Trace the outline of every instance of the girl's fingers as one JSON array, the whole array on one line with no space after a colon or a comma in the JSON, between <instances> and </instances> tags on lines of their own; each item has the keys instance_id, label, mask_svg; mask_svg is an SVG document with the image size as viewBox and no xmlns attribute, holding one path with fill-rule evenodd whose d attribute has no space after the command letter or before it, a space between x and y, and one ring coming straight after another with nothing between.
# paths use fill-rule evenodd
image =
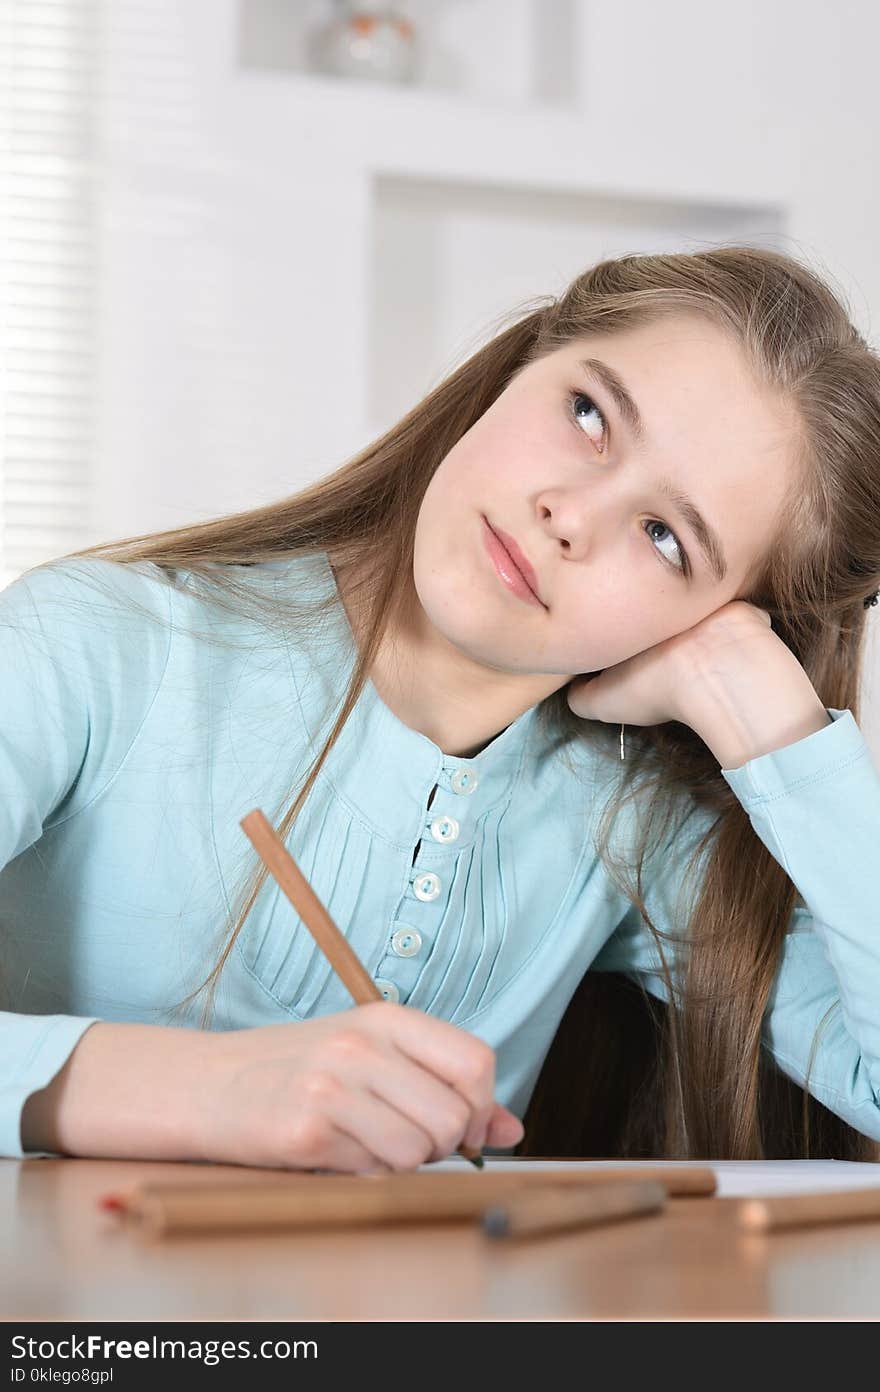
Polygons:
<instances>
[{"instance_id":1,"label":"girl's fingers","mask_svg":"<svg viewBox=\"0 0 880 1392\"><path fill-rule=\"evenodd\" d=\"M370 1155L369 1167L375 1167L377 1162L393 1170L414 1170L430 1158L435 1147L431 1135L373 1093L358 1088L340 1089L338 1097L324 1104L324 1114L338 1132L347 1137Z\"/></svg>"},{"instance_id":2,"label":"girl's fingers","mask_svg":"<svg viewBox=\"0 0 880 1392\"><path fill-rule=\"evenodd\" d=\"M484 1144L491 1147L505 1148L516 1145L523 1139L524 1129L521 1119L497 1102L489 1120L487 1135Z\"/></svg>"},{"instance_id":3,"label":"girl's fingers","mask_svg":"<svg viewBox=\"0 0 880 1392\"><path fill-rule=\"evenodd\" d=\"M387 1047L380 1062L365 1058L359 1068L349 1065L348 1076L365 1090L369 1090L412 1122L433 1141L433 1150L428 1159L439 1160L451 1154L463 1140L469 1145L482 1146L485 1142L492 1105L475 1111L458 1091L395 1049Z\"/></svg>"},{"instance_id":4,"label":"girl's fingers","mask_svg":"<svg viewBox=\"0 0 880 1392\"><path fill-rule=\"evenodd\" d=\"M307 1159L291 1168L308 1169L328 1170L351 1173L359 1173L383 1168L372 1153L355 1139L334 1127L329 1133L322 1148L322 1155L317 1159Z\"/></svg>"},{"instance_id":5,"label":"girl's fingers","mask_svg":"<svg viewBox=\"0 0 880 1392\"><path fill-rule=\"evenodd\" d=\"M405 1055L461 1094L473 1113L489 1116L494 1100L495 1072L495 1054L491 1047L478 1037L444 1021L411 1007L382 1001L358 1007L371 1022L384 1039L389 1040Z\"/></svg>"}]
</instances>

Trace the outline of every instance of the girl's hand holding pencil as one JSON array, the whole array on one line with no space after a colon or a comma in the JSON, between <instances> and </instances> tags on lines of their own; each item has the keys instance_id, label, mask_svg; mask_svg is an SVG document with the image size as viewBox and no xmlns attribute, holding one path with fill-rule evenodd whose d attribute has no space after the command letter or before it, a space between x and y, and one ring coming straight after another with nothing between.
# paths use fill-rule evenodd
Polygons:
<instances>
[{"instance_id":1,"label":"girl's hand holding pencil","mask_svg":"<svg viewBox=\"0 0 880 1392\"><path fill-rule=\"evenodd\" d=\"M281 1164L352 1170L369 1168L412 1169L427 1161L444 1158L454 1147L477 1167L482 1167L482 1146L502 1148L518 1143L524 1133L519 1119L494 1100L495 1052L477 1037L422 1012L383 1001L377 987L263 812L258 807L241 820L242 828L361 1011L296 1025L298 1044L311 1029L317 1052L304 1065L282 1068L281 1088L293 1087L298 1108L286 1123L294 1157ZM243 1163L276 1164L251 1158ZM322 1037L322 1025L331 1032Z\"/></svg>"},{"instance_id":2,"label":"girl's hand holding pencil","mask_svg":"<svg viewBox=\"0 0 880 1392\"><path fill-rule=\"evenodd\" d=\"M382 1000L312 1020L215 1034L205 1055L210 1075L203 1078L198 1126L200 1151L204 1160L253 1166L360 1171L381 1168L403 1171L448 1156L462 1142L473 1148L513 1146L522 1136L522 1123L494 1099L495 1055L482 1040L447 1022L414 1009Z\"/></svg>"}]
</instances>

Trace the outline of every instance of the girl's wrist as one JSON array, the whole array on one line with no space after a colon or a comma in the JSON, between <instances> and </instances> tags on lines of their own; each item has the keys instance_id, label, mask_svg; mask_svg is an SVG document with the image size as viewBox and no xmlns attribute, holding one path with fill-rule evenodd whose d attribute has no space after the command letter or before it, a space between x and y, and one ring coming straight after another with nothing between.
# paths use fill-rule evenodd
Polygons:
<instances>
[{"instance_id":1,"label":"girl's wrist","mask_svg":"<svg viewBox=\"0 0 880 1392\"><path fill-rule=\"evenodd\" d=\"M691 683L683 699L685 703L683 719L711 749L723 769L733 770L756 758L791 744L831 724L825 707L801 666L787 648L777 644L762 666L719 668L702 672L699 679Z\"/></svg>"}]
</instances>

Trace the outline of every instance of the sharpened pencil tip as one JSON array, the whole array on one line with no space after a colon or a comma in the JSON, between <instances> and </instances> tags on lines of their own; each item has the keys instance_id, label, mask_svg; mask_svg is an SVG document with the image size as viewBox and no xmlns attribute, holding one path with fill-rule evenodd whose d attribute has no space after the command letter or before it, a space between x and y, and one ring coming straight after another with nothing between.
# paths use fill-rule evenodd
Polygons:
<instances>
[{"instance_id":1,"label":"sharpened pencil tip","mask_svg":"<svg viewBox=\"0 0 880 1392\"><path fill-rule=\"evenodd\" d=\"M456 1154L461 1157L469 1161L477 1168L483 1169L484 1161L481 1148L468 1146L463 1143L457 1147Z\"/></svg>"}]
</instances>

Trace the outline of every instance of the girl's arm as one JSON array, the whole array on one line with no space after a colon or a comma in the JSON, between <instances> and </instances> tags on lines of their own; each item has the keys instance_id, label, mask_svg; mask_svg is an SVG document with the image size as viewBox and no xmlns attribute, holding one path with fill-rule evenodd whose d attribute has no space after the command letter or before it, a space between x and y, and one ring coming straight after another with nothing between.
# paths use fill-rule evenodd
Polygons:
<instances>
[{"instance_id":1,"label":"girl's arm","mask_svg":"<svg viewBox=\"0 0 880 1392\"><path fill-rule=\"evenodd\" d=\"M23 1150L74 1155L179 1160L200 1159L193 1122L200 1081L204 1079L210 1035L198 1030L140 1024L97 1022L86 1028L63 1065L47 1086L31 1094L21 1112L21 1139Z\"/></svg>"},{"instance_id":2,"label":"girl's arm","mask_svg":"<svg viewBox=\"0 0 880 1392\"><path fill-rule=\"evenodd\" d=\"M509 1147L522 1139L522 1123L494 1100L495 1056L488 1044L454 1025L405 1006L380 1001L304 1022L215 1032L140 1024L95 1023L85 1034L51 1083L27 1100L22 1115L23 1144L76 1156L208 1161L279 1168L406 1169L450 1155L462 1141L471 1146Z\"/></svg>"},{"instance_id":3,"label":"girl's arm","mask_svg":"<svg viewBox=\"0 0 880 1392\"><path fill-rule=\"evenodd\" d=\"M0 592L0 923L3 918L4 867L32 847L60 821L73 816L111 782L130 750L161 683L171 645L170 590L128 568L97 559L56 562L17 579ZM26 944L19 944L15 970L0 936L0 1156L22 1157L21 1112L29 1097L49 1086L96 1018L72 1014L24 1014L20 1005L27 967ZM138 623L128 598L151 607L157 623Z\"/></svg>"},{"instance_id":4,"label":"girl's arm","mask_svg":"<svg viewBox=\"0 0 880 1392\"><path fill-rule=\"evenodd\" d=\"M863 736L850 711L828 708L829 723L796 741L721 772L747 811L753 828L794 883L805 903L795 909L764 1020L763 1041L781 1070L804 1086L815 1038L817 1044L810 1069L809 1092L862 1133L880 1140L880 922L877 839L880 828L880 779ZM631 909L594 962L594 968L627 972L663 1000L667 998L654 942L635 909ZM651 878L645 902L657 927L682 931L681 917L673 919L681 875L691 849L710 821L702 812L688 820L679 844L673 844Z\"/></svg>"}]
</instances>

